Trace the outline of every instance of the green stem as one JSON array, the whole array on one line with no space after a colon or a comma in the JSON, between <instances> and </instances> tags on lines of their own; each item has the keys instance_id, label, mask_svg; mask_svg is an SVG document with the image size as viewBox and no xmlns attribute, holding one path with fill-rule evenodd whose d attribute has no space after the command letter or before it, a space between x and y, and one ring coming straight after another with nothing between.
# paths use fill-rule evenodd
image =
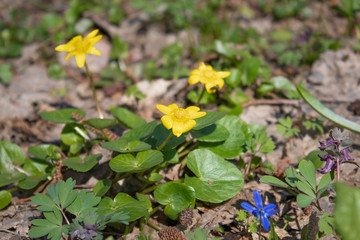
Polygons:
<instances>
[{"instance_id":1,"label":"green stem","mask_svg":"<svg viewBox=\"0 0 360 240\"><path fill-rule=\"evenodd\" d=\"M147 225L155 229L155 230L160 231L161 229L162 228L158 226L150 220L148 220Z\"/></svg>"},{"instance_id":2,"label":"green stem","mask_svg":"<svg viewBox=\"0 0 360 240\"><path fill-rule=\"evenodd\" d=\"M121 180L131 175L133 173L128 172L128 173L121 175L121 173L117 173L115 177L112 181L111 189L113 189L116 183Z\"/></svg>"},{"instance_id":3,"label":"green stem","mask_svg":"<svg viewBox=\"0 0 360 240\"><path fill-rule=\"evenodd\" d=\"M85 66L88 77L89 76L91 88L92 90L93 97L95 101L96 107L99 117L100 119L104 118L103 114L100 107L99 102L97 98L96 91L95 92L95 87L92 74L88 67L87 63L85 61Z\"/></svg>"},{"instance_id":4,"label":"green stem","mask_svg":"<svg viewBox=\"0 0 360 240\"><path fill-rule=\"evenodd\" d=\"M193 139L191 137L191 139L180 147L177 152L178 154L182 152L189 144L191 144Z\"/></svg>"},{"instance_id":5,"label":"green stem","mask_svg":"<svg viewBox=\"0 0 360 240\"><path fill-rule=\"evenodd\" d=\"M19 189L18 187L13 187L15 188L7 189L6 191L10 192L10 193Z\"/></svg>"},{"instance_id":6,"label":"green stem","mask_svg":"<svg viewBox=\"0 0 360 240\"><path fill-rule=\"evenodd\" d=\"M161 151L171 139L173 137L173 133L171 131L170 133L166 139L164 141L157 149L157 150Z\"/></svg>"},{"instance_id":7,"label":"green stem","mask_svg":"<svg viewBox=\"0 0 360 240\"><path fill-rule=\"evenodd\" d=\"M158 185L154 185L148 188L147 188L140 192L142 194L146 194L153 191L154 190L160 185L162 185L160 184Z\"/></svg>"},{"instance_id":8,"label":"green stem","mask_svg":"<svg viewBox=\"0 0 360 240\"><path fill-rule=\"evenodd\" d=\"M197 108L200 104L201 98L202 98L204 94L206 89L204 85L204 87L196 103Z\"/></svg>"},{"instance_id":9,"label":"green stem","mask_svg":"<svg viewBox=\"0 0 360 240\"><path fill-rule=\"evenodd\" d=\"M180 158L186 155L195 148L199 146L198 145L200 144L196 143L194 145L190 147L186 150L181 152L178 156Z\"/></svg>"},{"instance_id":10,"label":"green stem","mask_svg":"<svg viewBox=\"0 0 360 240\"><path fill-rule=\"evenodd\" d=\"M108 135L107 135L103 129L101 129L102 134L103 134L106 139L106 140L110 142L111 140Z\"/></svg>"}]
</instances>

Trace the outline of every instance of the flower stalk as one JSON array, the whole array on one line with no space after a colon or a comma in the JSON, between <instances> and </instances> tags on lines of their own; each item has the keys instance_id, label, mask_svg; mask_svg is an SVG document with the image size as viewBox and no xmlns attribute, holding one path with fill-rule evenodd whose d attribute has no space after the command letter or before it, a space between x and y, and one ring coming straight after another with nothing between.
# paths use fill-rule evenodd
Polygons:
<instances>
[{"instance_id":1,"label":"flower stalk","mask_svg":"<svg viewBox=\"0 0 360 240\"><path fill-rule=\"evenodd\" d=\"M103 119L104 117L102 112L100 106L96 93L95 87L92 74L88 67L87 63L85 61L85 66L87 74L90 80L91 90L92 88L92 93L96 106L97 111L99 116L99 118Z\"/></svg>"}]
</instances>

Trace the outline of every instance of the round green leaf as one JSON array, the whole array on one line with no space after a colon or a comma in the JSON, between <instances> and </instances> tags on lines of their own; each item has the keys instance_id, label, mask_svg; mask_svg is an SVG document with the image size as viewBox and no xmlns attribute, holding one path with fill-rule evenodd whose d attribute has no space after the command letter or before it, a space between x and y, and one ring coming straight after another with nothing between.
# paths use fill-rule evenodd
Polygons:
<instances>
[{"instance_id":1,"label":"round green leaf","mask_svg":"<svg viewBox=\"0 0 360 240\"><path fill-rule=\"evenodd\" d=\"M157 121L153 121L146 124L136 128L124 134L122 138L129 140L127 141L136 140L141 140L146 138L150 136L153 132L155 128L158 124L157 125Z\"/></svg>"},{"instance_id":2,"label":"round green leaf","mask_svg":"<svg viewBox=\"0 0 360 240\"><path fill-rule=\"evenodd\" d=\"M83 131L84 134L86 134L86 131L83 126L75 123L67 123L61 133L60 137L64 144L68 145L69 146L73 145L73 144L81 142L81 145L84 138L75 130L76 127L82 131Z\"/></svg>"},{"instance_id":3,"label":"round green leaf","mask_svg":"<svg viewBox=\"0 0 360 240\"><path fill-rule=\"evenodd\" d=\"M25 174L21 173L16 173L15 175L7 173L8 174L1 174L0 177L0 187L14 183L24 179L26 176Z\"/></svg>"},{"instance_id":4,"label":"round green leaf","mask_svg":"<svg viewBox=\"0 0 360 240\"><path fill-rule=\"evenodd\" d=\"M163 176L161 174L157 173L151 173L148 178L149 181L153 182L157 182L163 179Z\"/></svg>"},{"instance_id":5,"label":"round green leaf","mask_svg":"<svg viewBox=\"0 0 360 240\"><path fill-rule=\"evenodd\" d=\"M127 128L132 128L132 129L140 127L146 124L146 121L137 115L125 108L120 107L118 108L114 108L110 110L110 111L121 124Z\"/></svg>"},{"instance_id":6,"label":"round green leaf","mask_svg":"<svg viewBox=\"0 0 360 240\"><path fill-rule=\"evenodd\" d=\"M58 110L47 112L41 112L40 115L43 119L53 122L58 123L67 123L76 122L76 118L75 120L72 116L72 113L75 113L85 117L85 112L82 111L78 109L73 109L69 108L71 109L66 109Z\"/></svg>"},{"instance_id":7,"label":"round green leaf","mask_svg":"<svg viewBox=\"0 0 360 240\"><path fill-rule=\"evenodd\" d=\"M207 112L205 116L201 117L202 118L195 119L196 123L196 126L192 129L196 130L199 130L203 128L211 125L217 121L222 118L227 114L223 112Z\"/></svg>"},{"instance_id":8,"label":"round green leaf","mask_svg":"<svg viewBox=\"0 0 360 240\"><path fill-rule=\"evenodd\" d=\"M63 164L66 166L79 172L86 172L93 168L101 159L102 158L102 154L94 154L89 156L88 156L83 159L82 159L79 157L73 157L63 160Z\"/></svg>"},{"instance_id":9,"label":"round green leaf","mask_svg":"<svg viewBox=\"0 0 360 240\"><path fill-rule=\"evenodd\" d=\"M95 118L84 121L84 123L89 125L97 129L103 129L111 127L116 125L117 124L116 120L112 119L106 119Z\"/></svg>"},{"instance_id":10,"label":"round green leaf","mask_svg":"<svg viewBox=\"0 0 360 240\"><path fill-rule=\"evenodd\" d=\"M140 172L148 169L159 164L163 161L163 155L160 151L154 150L146 150L148 151L139 152L135 157L131 154L121 154L117 156L110 161L109 165L112 170L116 172Z\"/></svg>"},{"instance_id":11,"label":"round green leaf","mask_svg":"<svg viewBox=\"0 0 360 240\"><path fill-rule=\"evenodd\" d=\"M187 158L187 166L197 177L190 177L186 176L185 180L185 184L194 188L196 193L196 198L206 202L218 203L229 199L237 194L242 189L244 182L243 175L235 165L225 160L216 154L206 149L200 149L191 152Z\"/></svg>"},{"instance_id":12,"label":"round green leaf","mask_svg":"<svg viewBox=\"0 0 360 240\"><path fill-rule=\"evenodd\" d=\"M117 211L117 209L130 217L126 220L130 222L138 219L148 214L147 207L147 203L144 201L139 201L124 193L118 193L114 199L114 207Z\"/></svg>"},{"instance_id":13,"label":"round green leaf","mask_svg":"<svg viewBox=\"0 0 360 240\"><path fill-rule=\"evenodd\" d=\"M146 141L154 147L159 147L165 140L168 137L172 130L171 129L169 130L165 128L162 124L159 124L155 129L151 137ZM173 136L170 140L165 146L162 150L164 151L173 149L185 141L187 134L186 132L179 137Z\"/></svg>"},{"instance_id":14,"label":"round green leaf","mask_svg":"<svg viewBox=\"0 0 360 240\"><path fill-rule=\"evenodd\" d=\"M166 205L164 212L169 217L174 220L178 218L179 214L186 208L193 207L195 202L195 192L193 188L189 186L183 184L172 182L170 182L159 186L154 192L154 196L156 201L163 205Z\"/></svg>"},{"instance_id":15,"label":"round green leaf","mask_svg":"<svg viewBox=\"0 0 360 240\"><path fill-rule=\"evenodd\" d=\"M23 180L18 183L18 186L19 188L28 190L33 188L37 186L40 182L46 179L46 177L45 175L41 177L37 176L28 176Z\"/></svg>"},{"instance_id":16,"label":"round green leaf","mask_svg":"<svg viewBox=\"0 0 360 240\"><path fill-rule=\"evenodd\" d=\"M112 184L112 181L109 179L103 179L105 180L101 180L94 186L93 191L96 195L97 196L103 196L110 188Z\"/></svg>"},{"instance_id":17,"label":"round green leaf","mask_svg":"<svg viewBox=\"0 0 360 240\"><path fill-rule=\"evenodd\" d=\"M1 190L3 191L0 191L0 210L7 206L11 201L12 197L11 193L5 190Z\"/></svg>"},{"instance_id":18,"label":"round green leaf","mask_svg":"<svg viewBox=\"0 0 360 240\"><path fill-rule=\"evenodd\" d=\"M147 150L149 150L151 147L152 146L142 141L137 140L133 140L129 141L125 138L120 138L120 139L102 144L102 147L106 149L123 153L137 152Z\"/></svg>"},{"instance_id":19,"label":"round green leaf","mask_svg":"<svg viewBox=\"0 0 360 240\"><path fill-rule=\"evenodd\" d=\"M25 156L22 150L18 145L5 141L0 141L0 173L12 173L14 169L14 165L21 165L25 160Z\"/></svg>"},{"instance_id":20,"label":"round green leaf","mask_svg":"<svg viewBox=\"0 0 360 240\"><path fill-rule=\"evenodd\" d=\"M228 138L230 134L228 130L223 126L219 124L213 124L209 126L201 129L199 130L193 130L191 131L191 135L199 141L206 142L219 142L224 141Z\"/></svg>"},{"instance_id":21,"label":"round green leaf","mask_svg":"<svg viewBox=\"0 0 360 240\"><path fill-rule=\"evenodd\" d=\"M230 134L228 138L223 142L211 143L213 142L200 142L199 148L206 148L219 155L225 158L234 158L241 155L244 150L244 145L247 140L253 136L247 124L241 120L236 116L230 116L228 115L218 121L217 124L225 127Z\"/></svg>"}]
</instances>

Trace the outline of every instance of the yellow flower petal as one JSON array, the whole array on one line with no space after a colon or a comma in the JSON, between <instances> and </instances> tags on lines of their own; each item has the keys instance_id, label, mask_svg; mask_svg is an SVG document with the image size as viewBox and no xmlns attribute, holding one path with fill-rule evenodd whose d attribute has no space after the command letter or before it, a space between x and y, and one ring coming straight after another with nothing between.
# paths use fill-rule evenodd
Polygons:
<instances>
[{"instance_id":1,"label":"yellow flower petal","mask_svg":"<svg viewBox=\"0 0 360 240\"><path fill-rule=\"evenodd\" d=\"M216 91L216 90L212 88L216 86L212 84L205 84L206 91L210 94L217 92Z\"/></svg>"},{"instance_id":2,"label":"yellow flower petal","mask_svg":"<svg viewBox=\"0 0 360 240\"><path fill-rule=\"evenodd\" d=\"M193 85L199 82L199 80L200 82L202 78L201 77L196 75L193 75L189 77L189 81L188 81L190 85Z\"/></svg>"},{"instance_id":3,"label":"yellow flower petal","mask_svg":"<svg viewBox=\"0 0 360 240\"><path fill-rule=\"evenodd\" d=\"M174 109L177 109L178 107L176 104L172 104L168 106L163 105L159 104L156 105L156 106L158 110L167 115L170 115Z\"/></svg>"},{"instance_id":4,"label":"yellow flower petal","mask_svg":"<svg viewBox=\"0 0 360 240\"><path fill-rule=\"evenodd\" d=\"M99 31L99 29L96 29L94 30L88 34L85 38L85 40L88 40L96 36L96 35Z\"/></svg>"},{"instance_id":5,"label":"yellow flower petal","mask_svg":"<svg viewBox=\"0 0 360 240\"><path fill-rule=\"evenodd\" d=\"M197 113L192 113L190 116L191 119L195 119L200 118L206 115L206 112L195 112Z\"/></svg>"},{"instance_id":6,"label":"yellow flower petal","mask_svg":"<svg viewBox=\"0 0 360 240\"><path fill-rule=\"evenodd\" d=\"M70 51L69 48L70 48L67 44L63 44L58 46L54 49L57 51Z\"/></svg>"},{"instance_id":7,"label":"yellow flower petal","mask_svg":"<svg viewBox=\"0 0 360 240\"><path fill-rule=\"evenodd\" d=\"M161 118L161 122L162 122L165 128L170 129L173 127L173 122L174 122L171 116L167 115L166 115Z\"/></svg>"},{"instance_id":8,"label":"yellow flower petal","mask_svg":"<svg viewBox=\"0 0 360 240\"><path fill-rule=\"evenodd\" d=\"M96 56L101 56L101 52L97 49L95 47L91 47L87 52L89 54L98 55Z\"/></svg>"},{"instance_id":9,"label":"yellow flower petal","mask_svg":"<svg viewBox=\"0 0 360 240\"><path fill-rule=\"evenodd\" d=\"M197 112L200 111L200 108L195 106L189 106L191 107L187 107L186 110L190 112L191 115L193 112Z\"/></svg>"},{"instance_id":10,"label":"yellow flower petal","mask_svg":"<svg viewBox=\"0 0 360 240\"><path fill-rule=\"evenodd\" d=\"M216 72L217 77L220 78L225 78L231 75L231 72L227 71L219 71L221 72Z\"/></svg>"},{"instance_id":11,"label":"yellow flower petal","mask_svg":"<svg viewBox=\"0 0 360 240\"><path fill-rule=\"evenodd\" d=\"M72 52L68 53L68 54L65 59L66 62L73 54L74 56L74 53Z\"/></svg>"},{"instance_id":12,"label":"yellow flower petal","mask_svg":"<svg viewBox=\"0 0 360 240\"><path fill-rule=\"evenodd\" d=\"M206 67L205 63L201 62L199 65L199 68L197 68L201 71L206 70Z\"/></svg>"},{"instance_id":13,"label":"yellow flower petal","mask_svg":"<svg viewBox=\"0 0 360 240\"><path fill-rule=\"evenodd\" d=\"M80 68L84 67L85 63L85 54L75 54L75 59L78 67Z\"/></svg>"}]
</instances>

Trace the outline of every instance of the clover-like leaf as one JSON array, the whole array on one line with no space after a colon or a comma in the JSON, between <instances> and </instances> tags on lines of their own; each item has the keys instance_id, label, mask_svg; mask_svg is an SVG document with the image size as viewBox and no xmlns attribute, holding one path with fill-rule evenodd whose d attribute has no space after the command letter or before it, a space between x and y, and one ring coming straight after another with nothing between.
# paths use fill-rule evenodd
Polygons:
<instances>
[{"instance_id":1,"label":"clover-like leaf","mask_svg":"<svg viewBox=\"0 0 360 240\"><path fill-rule=\"evenodd\" d=\"M79 172L86 172L90 170L101 160L102 156L102 154L95 154L87 156L83 159L79 157L71 157L64 160L63 159L63 164L66 166Z\"/></svg>"},{"instance_id":2,"label":"clover-like leaf","mask_svg":"<svg viewBox=\"0 0 360 240\"><path fill-rule=\"evenodd\" d=\"M261 183L265 183L273 186L285 188L289 188L289 185L284 182L273 176L270 176L266 175L268 176L263 176L260 180Z\"/></svg>"},{"instance_id":3,"label":"clover-like leaf","mask_svg":"<svg viewBox=\"0 0 360 240\"><path fill-rule=\"evenodd\" d=\"M84 191L86 190L81 190L77 195L76 199L66 208L69 212L73 214L77 217L83 217L87 212L94 211L96 210L95 206L97 206L101 200L102 199L94 194L95 193L89 192Z\"/></svg>"},{"instance_id":4,"label":"clover-like leaf","mask_svg":"<svg viewBox=\"0 0 360 240\"><path fill-rule=\"evenodd\" d=\"M178 218L179 214L186 208L193 208L195 201L195 192L193 188L189 186L182 184L174 182L171 182L158 186L154 192L155 200L161 204L166 206L163 212L172 219L174 220Z\"/></svg>"},{"instance_id":5,"label":"clover-like leaf","mask_svg":"<svg viewBox=\"0 0 360 240\"><path fill-rule=\"evenodd\" d=\"M299 167L298 167L300 172L304 177L313 189L316 189L316 170L314 164L310 161L303 160L299 162Z\"/></svg>"},{"instance_id":6,"label":"clover-like leaf","mask_svg":"<svg viewBox=\"0 0 360 240\"><path fill-rule=\"evenodd\" d=\"M146 150L148 151L139 152L135 157L131 154L121 154L117 156L110 161L109 165L112 170L116 172L140 172L151 168L159 164L163 161L163 155L160 151L154 150Z\"/></svg>"},{"instance_id":7,"label":"clover-like leaf","mask_svg":"<svg viewBox=\"0 0 360 240\"><path fill-rule=\"evenodd\" d=\"M85 117L85 112L82 111L78 109L73 109L69 108L71 109L64 109L47 112L41 112L40 115L42 118L51 122L60 123L69 123L76 122L76 119L73 118L72 113L75 113Z\"/></svg>"},{"instance_id":8,"label":"clover-like leaf","mask_svg":"<svg viewBox=\"0 0 360 240\"><path fill-rule=\"evenodd\" d=\"M314 199L314 198L308 195L300 193L300 194L297 195L297 203L298 203L300 207L304 208L311 204Z\"/></svg>"},{"instance_id":9,"label":"clover-like leaf","mask_svg":"<svg viewBox=\"0 0 360 240\"><path fill-rule=\"evenodd\" d=\"M190 177L186 176L185 180L185 184L194 188L196 194L196 198L206 202L218 203L226 200L234 196L242 189L244 182L243 175L235 165L225 160L216 154L206 149L201 149L190 152L187 159L187 166L197 177Z\"/></svg>"}]
</instances>

